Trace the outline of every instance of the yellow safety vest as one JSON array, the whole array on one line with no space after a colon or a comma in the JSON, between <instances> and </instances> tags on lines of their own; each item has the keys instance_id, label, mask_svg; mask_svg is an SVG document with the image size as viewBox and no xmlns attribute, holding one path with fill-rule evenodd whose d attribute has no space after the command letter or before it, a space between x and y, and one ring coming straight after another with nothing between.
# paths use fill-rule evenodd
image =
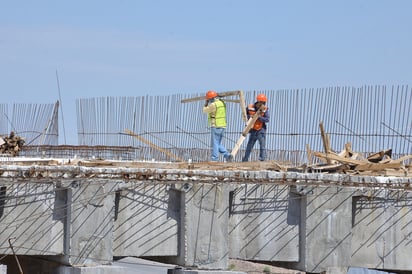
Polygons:
<instances>
[{"instance_id":1,"label":"yellow safety vest","mask_svg":"<svg viewBox=\"0 0 412 274\"><path fill-rule=\"evenodd\" d=\"M209 123L209 125L219 128L225 128L226 126L226 106L224 102L218 99L216 99L213 103L216 107L216 112L209 113L208 117ZM214 124L213 122L214 119Z\"/></svg>"}]
</instances>

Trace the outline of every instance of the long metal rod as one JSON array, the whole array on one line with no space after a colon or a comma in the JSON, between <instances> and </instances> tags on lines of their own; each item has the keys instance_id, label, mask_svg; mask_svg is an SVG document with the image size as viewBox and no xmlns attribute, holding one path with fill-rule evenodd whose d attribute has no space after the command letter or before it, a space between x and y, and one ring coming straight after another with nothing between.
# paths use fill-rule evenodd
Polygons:
<instances>
[{"instance_id":1,"label":"long metal rod","mask_svg":"<svg viewBox=\"0 0 412 274\"><path fill-rule=\"evenodd\" d=\"M20 274L24 274L21 266L17 256L14 250L13 246L11 242L11 238L8 239L9 245L15 258Z\"/></svg>"},{"instance_id":2,"label":"long metal rod","mask_svg":"<svg viewBox=\"0 0 412 274\"><path fill-rule=\"evenodd\" d=\"M357 152L373 152L382 148L392 147L396 153L408 153L407 146L385 128L380 121L398 130L401 135L411 140L410 131L411 111L409 105L412 99L409 94L411 91L404 87L392 87L390 92L385 86L364 86L359 88L347 87L337 87L268 91L261 91L267 94L271 120L268 125L266 144L269 159L299 161L295 158L296 153L304 152L307 143L315 151L323 150L318 128L319 121L324 121L325 129L330 136L332 148L339 149L350 141ZM185 97L197 98L196 94L192 96L176 95L167 96L114 97L83 99L77 100L78 133L80 145L135 146L141 144L122 134L124 128L129 128L138 134L147 133L156 134L156 138L148 135L149 141L157 145L164 145L163 140L167 140L170 145L177 148L188 148L200 159L206 159L207 155L200 148L210 147L210 132L206 130L207 118L201 110L203 102L194 100L190 103L181 103ZM237 138L244 127L244 122L237 105L227 104L228 122L225 139L228 147ZM33 121L33 115L19 119L20 124L35 123L48 115L40 117L44 110L31 106L30 112L39 114ZM246 102L251 103L260 91L248 91L244 93ZM26 112L25 108L18 108L15 113L23 116ZM257 144L252 152L251 160L256 158L258 150ZM240 152L246 148L245 143L240 148ZM358 142L355 137L363 140L365 142ZM349 130L343 131L340 127L344 127Z\"/></svg>"},{"instance_id":3,"label":"long metal rod","mask_svg":"<svg viewBox=\"0 0 412 274\"><path fill-rule=\"evenodd\" d=\"M62 115L62 121L63 131L64 139L64 143L67 144L66 137L65 125L64 121L63 106L61 96L60 86L58 74L58 72L56 69L56 76L58 91L59 99L60 103L60 107Z\"/></svg>"},{"instance_id":4,"label":"long metal rod","mask_svg":"<svg viewBox=\"0 0 412 274\"><path fill-rule=\"evenodd\" d=\"M380 123L398 135L409 142L410 143L412 143L412 140L408 139L407 137L403 135L399 132L387 125L383 122Z\"/></svg>"}]
</instances>

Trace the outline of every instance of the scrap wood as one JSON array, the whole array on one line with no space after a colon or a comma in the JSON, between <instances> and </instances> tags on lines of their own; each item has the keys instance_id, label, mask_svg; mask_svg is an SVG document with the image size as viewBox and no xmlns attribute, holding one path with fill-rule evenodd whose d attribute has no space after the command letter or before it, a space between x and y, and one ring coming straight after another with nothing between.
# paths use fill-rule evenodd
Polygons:
<instances>
[{"instance_id":1,"label":"scrap wood","mask_svg":"<svg viewBox=\"0 0 412 274\"><path fill-rule=\"evenodd\" d=\"M312 165L313 161L313 152L310 148L309 144L306 144L307 155L308 161L308 165Z\"/></svg>"},{"instance_id":2,"label":"scrap wood","mask_svg":"<svg viewBox=\"0 0 412 274\"><path fill-rule=\"evenodd\" d=\"M359 170L364 171L368 170L375 171L383 170L388 169L400 169L402 166L402 164L398 162L388 162L386 163L368 163L360 164L355 167L355 170Z\"/></svg>"},{"instance_id":3,"label":"scrap wood","mask_svg":"<svg viewBox=\"0 0 412 274\"><path fill-rule=\"evenodd\" d=\"M13 156L17 156L19 152L22 148L25 143L25 139L17 135L12 131L11 132L8 136L0 137L0 153L3 154L10 154Z\"/></svg>"},{"instance_id":4,"label":"scrap wood","mask_svg":"<svg viewBox=\"0 0 412 274\"><path fill-rule=\"evenodd\" d=\"M327 154L319 152L314 152L314 155L320 158L329 159L329 161L331 160L335 160L345 164L354 165L358 165L365 164L365 161L356 160L356 159L347 158L340 156L336 154L332 154L332 153Z\"/></svg>"},{"instance_id":5,"label":"scrap wood","mask_svg":"<svg viewBox=\"0 0 412 274\"><path fill-rule=\"evenodd\" d=\"M329 137L325 132L323 125L323 124L322 120L319 125L321 133L321 135L323 143L324 150L326 154L327 155L332 152L330 145L330 141ZM331 164L332 162L330 158L324 158L326 159L328 164Z\"/></svg>"},{"instance_id":6,"label":"scrap wood","mask_svg":"<svg viewBox=\"0 0 412 274\"><path fill-rule=\"evenodd\" d=\"M385 156L388 156L390 158L392 155L392 149L386 149L388 150L383 150L376 153L374 153L368 156L367 159L368 161L377 163L378 162L382 161Z\"/></svg>"},{"instance_id":7,"label":"scrap wood","mask_svg":"<svg viewBox=\"0 0 412 274\"><path fill-rule=\"evenodd\" d=\"M129 129L125 129L125 132L130 135L136 138L142 142L159 151L169 156L170 157L182 162L186 161L185 160L170 152L154 144L142 137L136 134L130 130Z\"/></svg>"},{"instance_id":8,"label":"scrap wood","mask_svg":"<svg viewBox=\"0 0 412 274\"><path fill-rule=\"evenodd\" d=\"M353 152L352 149L351 143L346 143L344 148L338 155L343 157L355 159L359 156L358 153Z\"/></svg>"},{"instance_id":9,"label":"scrap wood","mask_svg":"<svg viewBox=\"0 0 412 274\"><path fill-rule=\"evenodd\" d=\"M397 159L392 159L392 162L402 162L409 159L412 159L412 155L407 155L402 157L401 157Z\"/></svg>"},{"instance_id":10,"label":"scrap wood","mask_svg":"<svg viewBox=\"0 0 412 274\"><path fill-rule=\"evenodd\" d=\"M323 171L336 171L340 170L348 172L351 170L355 172L361 172L364 174L368 172L381 173L383 172L396 174L399 176L404 176L405 174L409 174L409 166L405 166L403 162L407 160L412 159L412 155L407 155L395 160L391 159L392 153L392 149L388 149L370 154L367 158L361 157L361 154L353 152L350 143L345 144L345 148L340 153L336 153L331 149L329 137L325 132L322 120L319 125L323 143L324 153L311 151L307 144L308 161L311 163L311 156L313 155L328 164L321 166L315 166L311 165L309 166L312 170Z\"/></svg>"},{"instance_id":11,"label":"scrap wood","mask_svg":"<svg viewBox=\"0 0 412 274\"><path fill-rule=\"evenodd\" d=\"M402 162L403 161L385 161L376 163L363 160L359 160L348 158L342 157L335 154L329 154L327 155L323 153L319 152L314 152L314 155L321 158L329 158L329 159L338 161L344 164L349 164L347 165L355 166L354 168L355 170L364 171L376 171L388 169L399 169L403 167ZM405 156L404 161L406 158Z\"/></svg>"}]
</instances>

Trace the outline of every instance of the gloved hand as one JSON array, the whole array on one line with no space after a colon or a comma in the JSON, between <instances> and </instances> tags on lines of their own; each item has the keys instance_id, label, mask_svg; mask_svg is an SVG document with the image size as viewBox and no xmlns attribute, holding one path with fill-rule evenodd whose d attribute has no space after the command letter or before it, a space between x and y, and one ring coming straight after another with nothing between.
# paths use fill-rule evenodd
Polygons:
<instances>
[{"instance_id":1,"label":"gloved hand","mask_svg":"<svg viewBox=\"0 0 412 274\"><path fill-rule=\"evenodd\" d=\"M208 100L205 100L205 102L204 106L207 107L208 105Z\"/></svg>"}]
</instances>

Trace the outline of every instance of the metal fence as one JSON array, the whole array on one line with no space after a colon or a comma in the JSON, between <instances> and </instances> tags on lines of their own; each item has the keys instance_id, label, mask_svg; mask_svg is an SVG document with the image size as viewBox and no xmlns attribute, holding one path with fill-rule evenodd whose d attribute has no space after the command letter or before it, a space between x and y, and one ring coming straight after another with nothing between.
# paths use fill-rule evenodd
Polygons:
<instances>
[{"instance_id":1,"label":"metal fence","mask_svg":"<svg viewBox=\"0 0 412 274\"><path fill-rule=\"evenodd\" d=\"M57 102L54 104L13 104L12 106L11 113L9 113L7 104L0 104L0 136L8 136L12 130L19 136L24 138L27 145L58 145L58 111L59 103Z\"/></svg>"},{"instance_id":2,"label":"metal fence","mask_svg":"<svg viewBox=\"0 0 412 274\"><path fill-rule=\"evenodd\" d=\"M406 86L365 86L360 88L348 87L334 87L310 89L255 91L244 91L246 103L253 103L257 94L264 92L267 96L271 119L268 125L267 145L268 151L268 159L286 161L296 164L305 163L307 158L306 151L306 143L312 150L323 151L322 140L320 136L319 123L323 122L325 130L330 135L332 150L341 151L346 143L350 142L354 151L367 154L386 149L392 149L394 157L411 153L412 114L410 106L412 102L412 91ZM79 145L94 146L98 145L132 147L138 148L135 156L140 159L169 158L137 139L125 133L125 129L129 129L153 144L168 150L182 158L197 161L205 161L209 159L210 134L207 125L207 117L202 111L203 101L188 103L181 103L182 99L204 95L199 93L188 95L121 97L109 97L82 99L76 101L78 136ZM235 103L227 102L228 125L224 142L229 149L233 147L246 123L242 120L240 105ZM240 160L246 145L247 139L242 146L235 160ZM257 160L257 143L250 160Z\"/></svg>"},{"instance_id":3,"label":"metal fence","mask_svg":"<svg viewBox=\"0 0 412 274\"><path fill-rule=\"evenodd\" d=\"M54 104L14 104L9 112L8 104L0 104L0 135L8 135L12 130L23 137L32 148L27 150L27 154L34 155L40 151L44 154L80 155L94 157L152 160L174 160L162 152L136 138L125 133L127 128L154 145L166 149L180 158L195 161L207 161L210 157L210 132L207 126L207 116L202 112L203 102L181 103L182 99L205 95L202 93L188 95L179 94L167 96L113 97L81 99L76 100L78 136L79 146L77 152L75 147L56 149L49 148L58 144L58 102ZM253 103L257 94L264 92L267 96L271 119L268 125L267 141L268 159L300 164L307 162L306 145L316 151L322 151L323 147L319 127L321 121L330 137L332 149L338 152L343 149L346 143L351 143L354 151L367 154L389 149L393 151L393 159L411 153L412 133L412 90L407 86L366 86L358 88L344 87L267 91L244 91L246 103ZM233 148L245 125L241 115L241 105L227 100L228 125L224 142L227 148ZM238 162L243 155L247 140L246 139L235 158ZM259 147L257 143L250 159L256 161Z\"/></svg>"}]
</instances>

